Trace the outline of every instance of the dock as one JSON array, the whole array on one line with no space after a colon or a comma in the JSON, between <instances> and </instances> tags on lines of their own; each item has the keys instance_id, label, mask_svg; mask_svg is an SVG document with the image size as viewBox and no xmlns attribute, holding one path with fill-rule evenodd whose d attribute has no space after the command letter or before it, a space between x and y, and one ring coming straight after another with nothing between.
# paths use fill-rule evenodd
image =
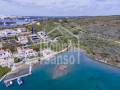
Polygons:
<instances>
[{"instance_id":1,"label":"dock","mask_svg":"<svg viewBox=\"0 0 120 90\"><path fill-rule=\"evenodd\" d=\"M3 81L6 82L16 80L16 79L25 77L31 75L31 74L32 73L23 75L13 78L6 80Z\"/></svg>"},{"instance_id":2,"label":"dock","mask_svg":"<svg viewBox=\"0 0 120 90\"><path fill-rule=\"evenodd\" d=\"M32 74L32 66L33 65L29 64L29 67L22 68L15 72L11 73L8 75L3 79L4 83L15 80L19 78L21 78L26 77Z\"/></svg>"}]
</instances>

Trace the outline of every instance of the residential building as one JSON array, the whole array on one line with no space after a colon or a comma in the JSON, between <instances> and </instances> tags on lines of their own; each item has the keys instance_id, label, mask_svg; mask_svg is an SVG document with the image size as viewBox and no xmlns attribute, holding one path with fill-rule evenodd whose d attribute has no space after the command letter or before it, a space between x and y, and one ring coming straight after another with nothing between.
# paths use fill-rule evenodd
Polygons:
<instances>
[{"instance_id":1,"label":"residential building","mask_svg":"<svg viewBox=\"0 0 120 90\"><path fill-rule=\"evenodd\" d=\"M0 37L10 37L18 35L18 32L12 29L4 29L6 30L1 30L0 33Z\"/></svg>"},{"instance_id":2,"label":"residential building","mask_svg":"<svg viewBox=\"0 0 120 90\"><path fill-rule=\"evenodd\" d=\"M28 32L26 28L16 28L18 33L20 34L18 35L30 34L30 32Z\"/></svg>"},{"instance_id":3,"label":"residential building","mask_svg":"<svg viewBox=\"0 0 120 90\"><path fill-rule=\"evenodd\" d=\"M40 38L41 37L37 36L37 34L33 34L29 36L31 41L34 43L36 43L40 42Z\"/></svg>"},{"instance_id":4,"label":"residential building","mask_svg":"<svg viewBox=\"0 0 120 90\"><path fill-rule=\"evenodd\" d=\"M56 52L54 52L50 49L45 49L41 51L40 54L44 57L53 57L55 53Z\"/></svg>"},{"instance_id":5,"label":"residential building","mask_svg":"<svg viewBox=\"0 0 120 90\"><path fill-rule=\"evenodd\" d=\"M37 33L41 39L46 40L47 38L47 34L45 33L47 32L41 31Z\"/></svg>"},{"instance_id":6,"label":"residential building","mask_svg":"<svg viewBox=\"0 0 120 90\"><path fill-rule=\"evenodd\" d=\"M18 33L27 32L27 29L25 28L16 28L18 32Z\"/></svg>"},{"instance_id":7,"label":"residential building","mask_svg":"<svg viewBox=\"0 0 120 90\"><path fill-rule=\"evenodd\" d=\"M18 36L17 39L18 37L18 42L21 44L27 44L29 42L27 36Z\"/></svg>"},{"instance_id":8,"label":"residential building","mask_svg":"<svg viewBox=\"0 0 120 90\"><path fill-rule=\"evenodd\" d=\"M25 57L23 58L29 57L33 57L38 56L38 54L35 50L27 48L28 49L23 49L25 48L21 49L23 48L17 48L17 57Z\"/></svg>"},{"instance_id":9,"label":"residential building","mask_svg":"<svg viewBox=\"0 0 120 90\"><path fill-rule=\"evenodd\" d=\"M13 58L12 60L12 55L10 51L6 50L7 51L3 50L0 50L0 66L4 66L2 67L6 66L10 67L14 62Z\"/></svg>"}]
</instances>

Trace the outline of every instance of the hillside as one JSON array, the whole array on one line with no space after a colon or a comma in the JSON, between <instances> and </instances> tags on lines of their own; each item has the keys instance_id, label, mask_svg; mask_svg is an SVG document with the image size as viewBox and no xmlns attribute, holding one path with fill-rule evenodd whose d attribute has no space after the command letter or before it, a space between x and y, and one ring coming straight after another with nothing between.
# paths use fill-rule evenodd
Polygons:
<instances>
[{"instance_id":1,"label":"hillside","mask_svg":"<svg viewBox=\"0 0 120 90\"><path fill-rule=\"evenodd\" d=\"M72 41L72 43L75 43L77 47L77 39L73 37L70 37L70 34L64 31L63 27L71 32L75 35L79 37L79 41L80 46L79 47L85 50L87 50L86 51L90 57L91 57L102 62L114 65L120 67L120 32L120 16L104 16L102 17L78 17L64 18L60 19L54 18L55 19L50 19L45 22L40 21L41 25L41 29L37 28L39 29L37 30L41 30L44 25L46 32L49 32L59 26L63 28L59 28L60 31L63 31L63 36L67 38L67 39ZM59 32L53 32L51 35L51 37L56 38L54 37L61 36L61 34Z\"/></svg>"}]
</instances>

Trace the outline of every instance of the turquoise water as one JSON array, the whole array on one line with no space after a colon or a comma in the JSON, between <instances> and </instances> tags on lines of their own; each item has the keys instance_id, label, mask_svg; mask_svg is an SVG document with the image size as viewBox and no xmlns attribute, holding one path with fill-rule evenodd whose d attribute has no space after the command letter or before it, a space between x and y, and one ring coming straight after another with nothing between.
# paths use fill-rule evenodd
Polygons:
<instances>
[{"instance_id":1,"label":"turquoise water","mask_svg":"<svg viewBox=\"0 0 120 90\"><path fill-rule=\"evenodd\" d=\"M66 74L62 74L64 75L56 79L54 79L52 78L54 73L54 67L55 69L56 65L51 65L53 64L47 65L41 65L38 67L34 69L32 76L31 76L24 78L24 85L23 85L19 87L16 82L15 80L14 85L9 88L4 87L4 86L2 83L0 86L0 90L120 90L120 69L115 68L104 64L99 63L90 59L83 54L80 54L80 59L79 57L80 63L81 64L77 64L78 57L77 56L77 52L68 52L70 53L66 53L62 54L62 56L66 55L71 56L69 55L74 55L76 60L76 64L72 65L69 65L68 73Z\"/></svg>"}]
</instances>

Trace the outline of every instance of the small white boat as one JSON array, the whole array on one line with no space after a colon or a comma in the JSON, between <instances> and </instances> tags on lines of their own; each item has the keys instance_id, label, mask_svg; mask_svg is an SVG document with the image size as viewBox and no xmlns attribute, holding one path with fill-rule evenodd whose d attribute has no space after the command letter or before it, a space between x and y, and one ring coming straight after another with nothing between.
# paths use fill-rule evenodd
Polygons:
<instances>
[{"instance_id":1,"label":"small white boat","mask_svg":"<svg viewBox=\"0 0 120 90\"><path fill-rule=\"evenodd\" d=\"M23 82L21 78L18 78L17 81L18 84L21 85L23 84Z\"/></svg>"},{"instance_id":2,"label":"small white boat","mask_svg":"<svg viewBox=\"0 0 120 90\"><path fill-rule=\"evenodd\" d=\"M10 87L13 83L12 81L7 81L9 82L4 82L6 87Z\"/></svg>"}]
</instances>

